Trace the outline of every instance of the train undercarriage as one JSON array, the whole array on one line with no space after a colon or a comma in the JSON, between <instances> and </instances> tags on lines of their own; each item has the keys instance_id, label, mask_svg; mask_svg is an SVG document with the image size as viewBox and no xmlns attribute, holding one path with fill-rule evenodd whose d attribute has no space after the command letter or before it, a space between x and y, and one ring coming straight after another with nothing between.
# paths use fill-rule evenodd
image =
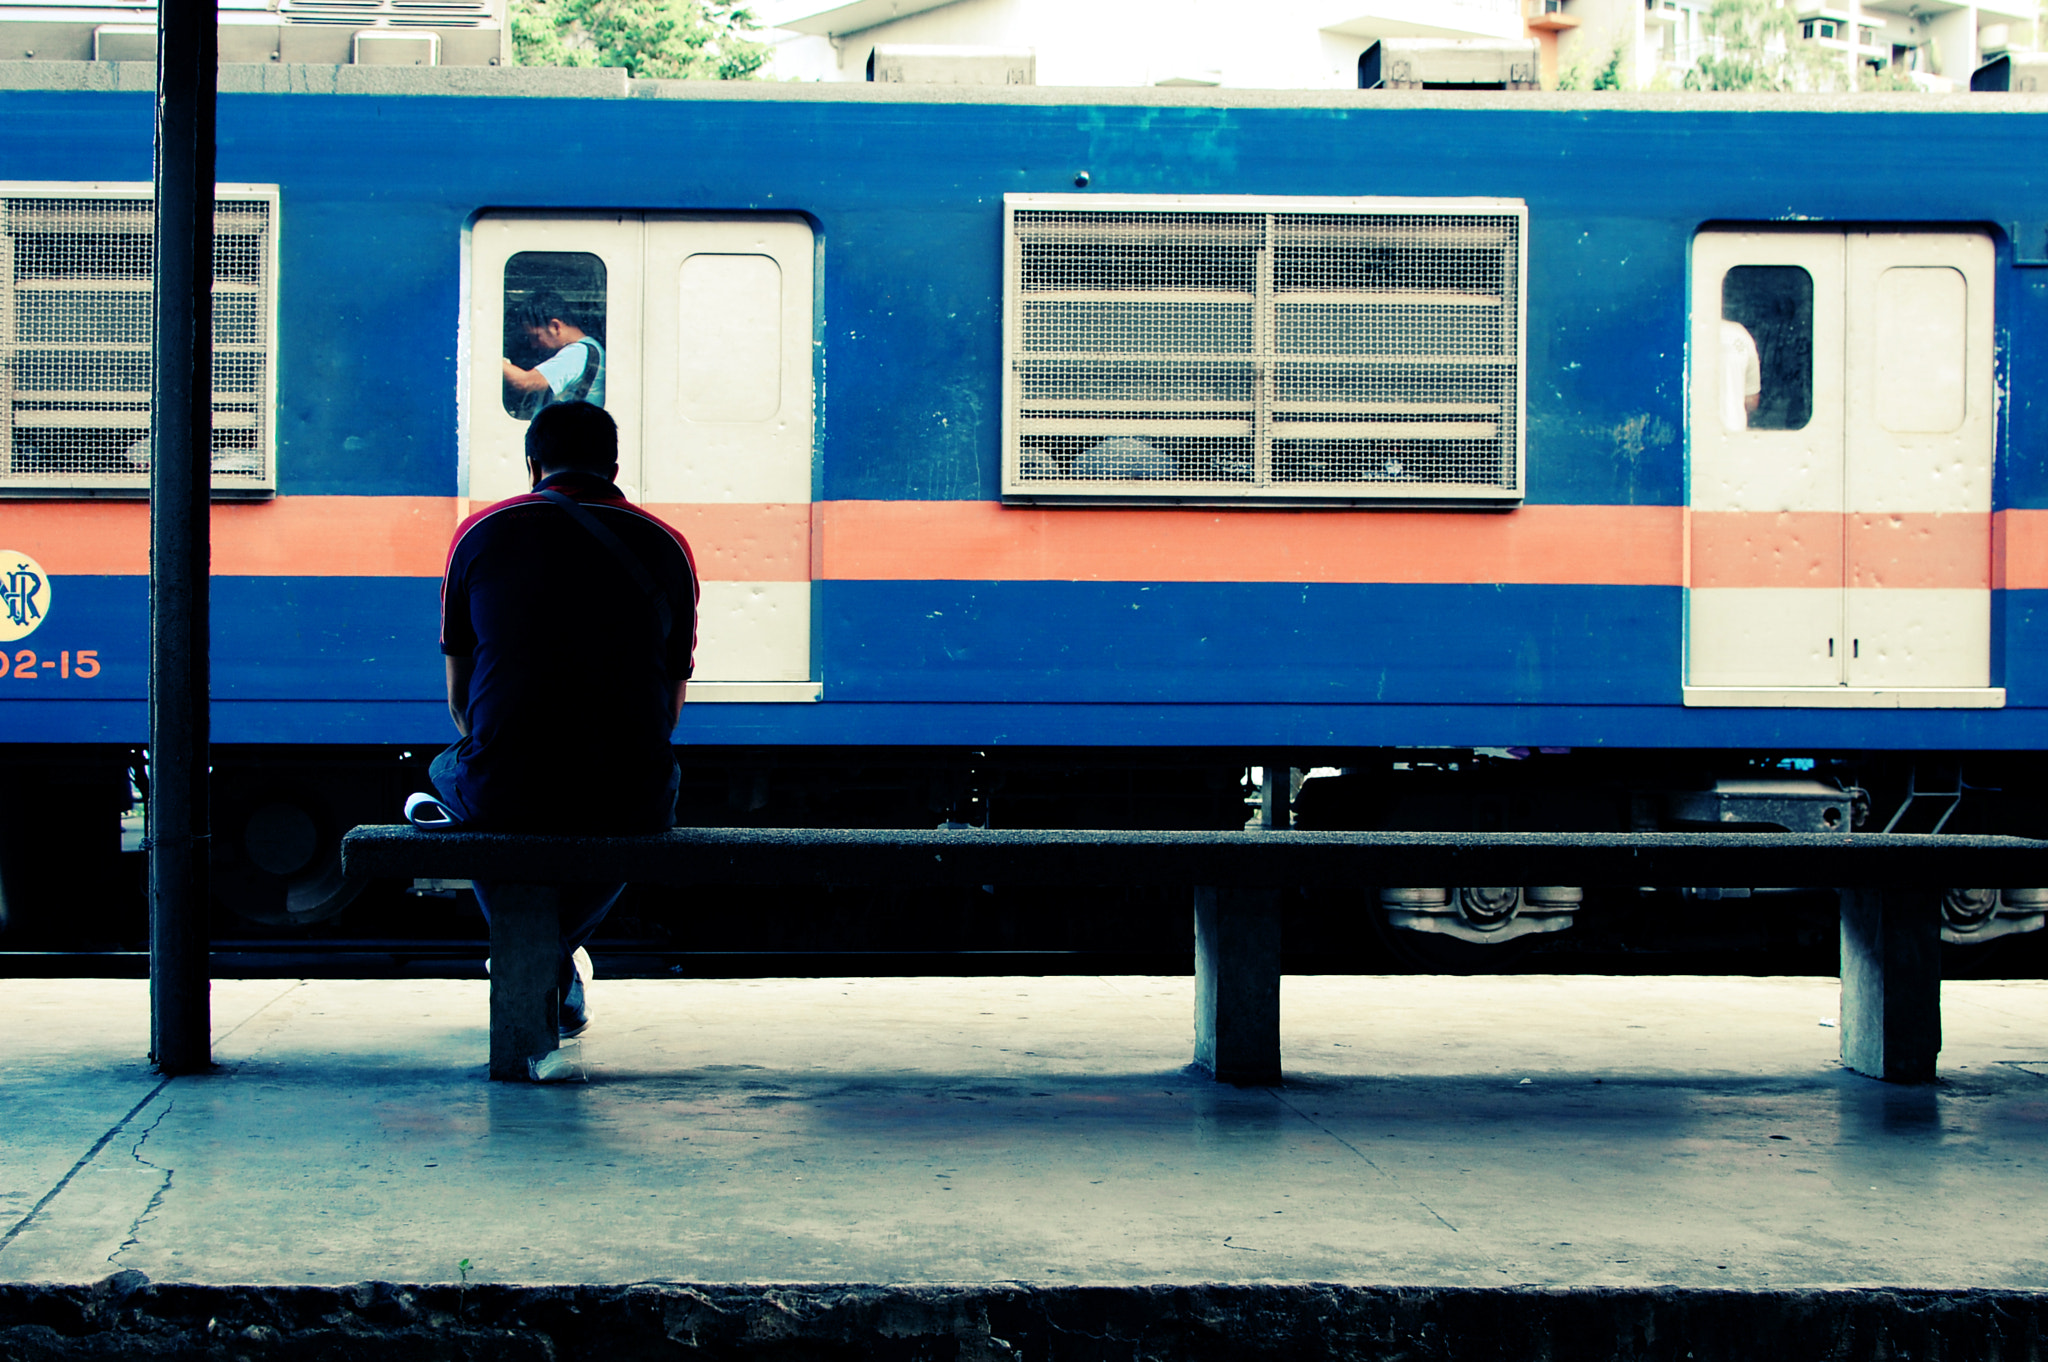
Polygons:
<instances>
[{"instance_id":1,"label":"train undercarriage","mask_svg":"<svg viewBox=\"0 0 2048 1362\"><path fill-rule=\"evenodd\" d=\"M702 826L978 827L1518 831L1784 830L1820 834L1965 832L2038 837L2048 821L2026 754L1802 754L1492 748L1244 752L1229 749L684 749L679 822ZM1373 886L1295 894L1287 911L1290 966L1339 972L1656 971L1826 972L1834 968L1834 888L1727 884L1600 890L1567 885ZM426 750L216 747L213 761L213 938L317 952L322 943L482 937L462 886L354 882L341 872L339 837L357 823L394 821L407 792L426 787ZM1186 949L1187 902L1178 888L1047 896L992 885L976 896L941 891L795 890L765 914L758 903L707 901L689 929L674 928L673 891L635 888L615 924L651 957L811 955L880 951L933 961L1024 952L1090 969L1170 961ZM143 823L149 777L140 749L15 746L0 757L0 954L134 952L146 944ZM1942 896L1942 931L1950 974L2036 974L2048 963L2048 887L1955 885Z\"/></svg>"}]
</instances>

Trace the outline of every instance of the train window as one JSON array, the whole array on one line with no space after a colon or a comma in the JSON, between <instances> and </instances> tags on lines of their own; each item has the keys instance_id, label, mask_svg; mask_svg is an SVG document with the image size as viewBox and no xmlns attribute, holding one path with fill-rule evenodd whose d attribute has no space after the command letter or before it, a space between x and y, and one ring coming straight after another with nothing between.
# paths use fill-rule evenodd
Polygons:
<instances>
[{"instance_id":1,"label":"train window","mask_svg":"<svg viewBox=\"0 0 2048 1362\"><path fill-rule=\"evenodd\" d=\"M1814 292L1812 276L1799 266L1745 266L1730 267L1723 281L1720 368L1721 415L1725 429L1803 430L1812 416Z\"/></svg>"},{"instance_id":2,"label":"train window","mask_svg":"<svg viewBox=\"0 0 2048 1362\"><path fill-rule=\"evenodd\" d=\"M511 255L505 264L503 353L504 365L503 400L507 413L525 421L551 402L583 400L605 405L605 351L607 308L607 272L602 258L587 252L527 251Z\"/></svg>"},{"instance_id":3,"label":"train window","mask_svg":"<svg viewBox=\"0 0 2048 1362\"><path fill-rule=\"evenodd\" d=\"M1008 197L1004 496L1013 500L1227 502L1511 502L1522 495L1523 205L1506 200L1316 200L1012 195Z\"/></svg>"},{"instance_id":4,"label":"train window","mask_svg":"<svg viewBox=\"0 0 2048 1362\"><path fill-rule=\"evenodd\" d=\"M1901 266L1887 269L1877 277L1875 295L1878 419L1885 430L1895 433L1945 433L1958 429L1965 417L1967 292L1964 274L1950 267Z\"/></svg>"},{"instance_id":5,"label":"train window","mask_svg":"<svg viewBox=\"0 0 2048 1362\"><path fill-rule=\"evenodd\" d=\"M153 215L150 185L13 185L0 189L0 494L146 493L150 467ZM212 484L215 493L264 493L273 488L276 189L225 185L215 189Z\"/></svg>"},{"instance_id":6,"label":"train window","mask_svg":"<svg viewBox=\"0 0 2048 1362\"><path fill-rule=\"evenodd\" d=\"M692 319L717 319L715 324L692 325L679 337L678 410L688 420L720 423L767 420L775 415L780 405L783 358L781 266L767 255L702 253L686 256L679 269L680 316Z\"/></svg>"}]
</instances>

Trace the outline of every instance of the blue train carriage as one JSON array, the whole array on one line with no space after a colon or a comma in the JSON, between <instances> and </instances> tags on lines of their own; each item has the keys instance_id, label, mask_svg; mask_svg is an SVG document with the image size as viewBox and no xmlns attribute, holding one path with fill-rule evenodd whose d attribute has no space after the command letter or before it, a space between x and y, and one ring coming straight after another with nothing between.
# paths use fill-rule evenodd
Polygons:
<instances>
[{"instance_id":1,"label":"blue train carriage","mask_svg":"<svg viewBox=\"0 0 2048 1362\"><path fill-rule=\"evenodd\" d=\"M2035 596L2048 582L2040 375L2048 314L2048 123L2028 96L1840 100L701 85L626 81L619 73L293 66L224 67L219 150L213 655L217 884L234 913L277 924L321 922L350 901L332 850L341 828L386 817L449 731L432 640L444 545L466 510L519 489L525 397L508 379L566 343L532 319L566 311L622 427L627 488L692 537L705 580L699 670L683 720L693 819L1236 826L1247 765L1310 771L1298 816L1322 827L1945 827L2038 832L2026 753L2043 745ZM53 900L109 859L145 732L149 70L129 63L0 63L0 577L7 901ZM1387 922L1492 943L1571 925L1581 896L1569 885L1380 889ZM2040 926L2044 890L1958 888L1949 905L1956 940Z\"/></svg>"}]
</instances>

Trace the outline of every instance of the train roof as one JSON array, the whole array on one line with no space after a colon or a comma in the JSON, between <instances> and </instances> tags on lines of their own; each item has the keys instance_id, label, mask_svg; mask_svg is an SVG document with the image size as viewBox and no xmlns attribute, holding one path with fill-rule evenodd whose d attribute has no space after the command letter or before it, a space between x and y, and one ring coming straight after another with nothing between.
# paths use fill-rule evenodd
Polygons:
<instances>
[{"instance_id":1,"label":"train roof","mask_svg":"<svg viewBox=\"0 0 2048 1362\"><path fill-rule=\"evenodd\" d=\"M1285 90L1211 88L917 85L847 82L632 80L623 68L265 64L224 64L220 69L220 93L600 99L644 98L685 101L913 105L980 105L1261 109L1433 109L1499 112L1667 113L1764 112L1891 114L2048 113L2048 94L1974 93L1757 94L1678 92L1568 92ZM0 60L0 91L152 93L155 65L149 62Z\"/></svg>"}]
</instances>

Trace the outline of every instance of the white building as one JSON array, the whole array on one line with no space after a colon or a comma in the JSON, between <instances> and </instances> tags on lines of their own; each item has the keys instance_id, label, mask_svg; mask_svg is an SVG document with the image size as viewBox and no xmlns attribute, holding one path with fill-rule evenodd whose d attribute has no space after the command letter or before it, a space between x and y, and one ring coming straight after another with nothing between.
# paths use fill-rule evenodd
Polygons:
<instances>
[{"instance_id":1,"label":"white building","mask_svg":"<svg viewBox=\"0 0 2048 1362\"><path fill-rule=\"evenodd\" d=\"M1353 88L1361 52L1378 38L1536 39L1541 45L1544 85L1553 86L1562 68L1589 82L1619 52L1616 72L1624 88L1675 87L1711 42L1706 21L1713 0L1265 0L1253 7L1236 0L765 0L755 7L775 48L768 74L775 79L866 81L870 54L880 45L975 47L1035 53L1036 84L1071 86L1197 85L1254 88ZM2036 50L2039 0L1786 0L1798 19L1794 40L1864 66L1897 64L1928 88L1967 88L1968 76L1984 58L2005 50Z\"/></svg>"},{"instance_id":2,"label":"white building","mask_svg":"<svg viewBox=\"0 0 2048 1362\"><path fill-rule=\"evenodd\" d=\"M876 46L940 45L1032 50L1035 54L1037 84L1113 87L1181 85L1311 89L1356 87L1359 54L1380 37L1493 38L1522 39L1525 32L1520 0L1263 0L1253 7L1236 0L859 0L827 6L815 0L771 0L756 10L764 25L775 25L771 77L837 81L865 81L869 56Z\"/></svg>"},{"instance_id":3,"label":"white building","mask_svg":"<svg viewBox=\"0 0 2048 1362\"><path fill-rule=\"evenodd\" d=\"M1968 89L1969 75L1986 59L2003 51L2036 51L2040 0L1783 0L1795 19L1793 41L1863 72L1888 65L1913 74L1915 83L1933 90ZM1558 59L1567 70L1597 71L1619 50L1622 81L1629 89L1678 84L1703 53L1713 50L1707 20L1713 0L1550 0L1572 24L1558 35Z\"/></svg>"},{"instance_id":4,"label":"white building","mask_svg":"<svg viewBox=\"0 0 2048 1362\"><path fill-rule=\"evenodd\" d=\"M1965 90L1971 73L1986 59L2004 52L2039 50L2039 6L2036 0L1997 0L1993 3L1960 3L1954 0L1863 0L1859 5L1844 0L1796 0L1801 17L1801 38L1847 56L1852 24L1858 61L1882 61L1915 73L1934 76ZM1836 37L1831 49L1824 29L1830 19L1836 22ZM1804 35L1808 23L1815 29L1811 38Z\"/></svg>"}]
</instances>

